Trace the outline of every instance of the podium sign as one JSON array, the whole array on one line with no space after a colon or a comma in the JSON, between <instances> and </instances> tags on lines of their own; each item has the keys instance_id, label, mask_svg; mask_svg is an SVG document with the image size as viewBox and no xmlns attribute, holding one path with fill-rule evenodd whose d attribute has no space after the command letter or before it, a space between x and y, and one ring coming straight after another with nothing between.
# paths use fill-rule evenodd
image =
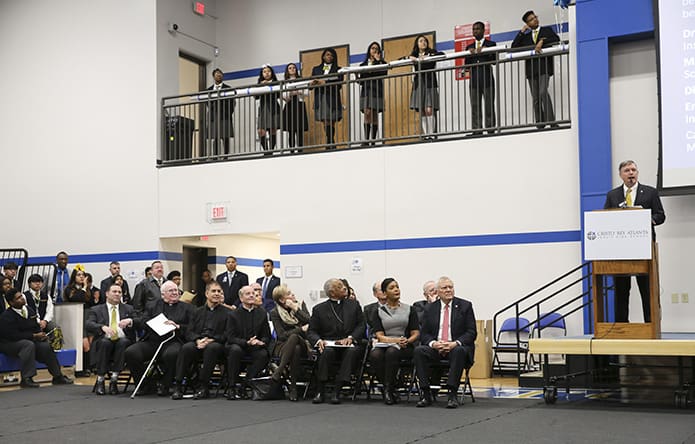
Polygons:
<instances>
[{"instance_id":1,"label":"podium sign","mask_svg":"<svg viewBox=\"0 0 695 444\"><path fill-rule=\"evenodd\" d=\"M584 248L586 261L609 260L652 260L652 232L651 211L647 209L627 209L584 212L584 227L585 237Z\"/></svg>"}]
</instances>

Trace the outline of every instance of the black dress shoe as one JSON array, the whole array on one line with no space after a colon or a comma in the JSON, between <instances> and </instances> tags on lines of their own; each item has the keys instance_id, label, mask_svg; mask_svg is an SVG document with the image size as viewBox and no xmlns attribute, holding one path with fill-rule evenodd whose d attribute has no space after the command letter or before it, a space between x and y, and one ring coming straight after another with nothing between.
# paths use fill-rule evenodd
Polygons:
<instances>
[{"instance_id":1,"label":"black dress shoe","mask_svg":"<svg viewBox=\"0 0 695 444\"><path fill-rule=\"evenodd\" d=\"M449 389L448 396L448 398L446 408L449 409L454 409L458 407L459 405L457 397L457 390L453 389Z\"/></svg>"},{"instance_id":2,"label":"black dress shoe","mask_svg":"<svg viewBox=\"0 0 695 444\"><path fill-rule=\"evenodd\" d=\"M52 384L55 385L68 385L73 384L73 380L70 378L66 376L62 375L55 377L52 380Z\"/></svg>"},{"instance_id":3,"label":"black dress shoe","mask_svg":"<svg viewBox=\"0 0 695 444\"><path fill-rule=\"evenodd\" d=\"M340 389L341 391L340 386L336 386L336 387L330 400L331 404L336 404L336 405L341 403L340 394L341 394Z\"/></svg>"},{"instance_id":4,"label":"black dress shoe","mask_svg":"<svg viewBox=\"0 0 695 444\"><path fill-rule=\"evenodd\" d=\"M290 385L288 396L289 400L293 402L297 402L298 400L298 394L296 386L292 385L291 387Z\"/></svg>"},{"instance_id":5,"label":"black dress shoe","mask_svg":"<svg viewBox=\"0 0 695 444\"><path fill-rule=\"evenodd\" d=\"M161 384L157 385L157 396L164 397L169 395L169 387L165 385Z\"/></svg>"},{"instance_id":6,"label":"black dress shoe","mask_svg":"<svg viewBox=\"0 0 695 444\"><path fill-rule=\"evenodd\" d=\"M23 378L20 383L20 386L26 388L37 388L41 386L38 383L34 381L32 377L27 377L29 378Z\"/></svg>"},{"instance_id":7,"label":"black dress shoe","mask_svg":"<svg viewBox=\"0 0 695 444\"><path fill-rule=\"evenodd\" d=\"M319 391L313 399L312 402L314 404L320 404L325 402L325 394L323 391Z\"/></svg>"},{"instance_id":8,"label":"black dress shoe","mask_svg":"<svg viewBox=\"0 0 695 444\"><path fill-rule=\"evenodd\" d=\"M393 388L387 385L384 389L384 401L386 405L393 405L395 402L393 394Z\"/></svg>"},{"instance_id":9,"label":"black dress shoe","mask_svg":"<svg viewBox=\"0 0 695 444\"><path fill-rule=\"evenodd\" d=\"M171 397L172 400L179 400L183 398L183 392L180 386L177 385Z\"/></svg>"},{"instance_id":10,"label":"black dress shoe","mask_svg":"<svg viewBox=\"0 0 695 444\"><path fill-rule=\"evenodd\" d=\"M198 390L194 395L194 399L206 399L210 397L209 389L207 387L203 387Z\"/></svg>"},{"instance_id":11,"label":"black dress shoe","mask_svg":"<svg viewBox=\"0 0 695 444\"><path fill-rule=\"evenodd\" d=\"M432 395L430 391L428 390L423 390L421 395L421 399L417 402L416 407L421 408L430 406L432 403Z\"/></svg>"},{"instance_id":12,"label":"black dress shoe","mask_svg":"<svg viewBox=\"0 0 695 444\"><path fill-rule=\"evenodd\" d=\"M97 380L96 385L95 393L98 395L105 395L105 384L104 380Z\"/></svg>"},{"instance_id":13,"label":"black dress shoe","mask_svg":"<svg viewBox=\"0 0 695 444\"><path fill-rule=\"evenodd\" d=\"M118 385L117 387L117 382L114 378L114 380L111 380L109 384L109 394L112 395L117 395L119 394Z\"/></svg>"},{"instance_id":14,"label":"black dress shoe","mask_svg":"<svg viewBox=\"0 0 695 444\"><path fill-rule=\"evenodd\" d=\"M225 395L225 396L229 401L233 401L241 399L241 397L238 393L236 389L232 388L230 388Z\"/></svg>"}]
</instances>

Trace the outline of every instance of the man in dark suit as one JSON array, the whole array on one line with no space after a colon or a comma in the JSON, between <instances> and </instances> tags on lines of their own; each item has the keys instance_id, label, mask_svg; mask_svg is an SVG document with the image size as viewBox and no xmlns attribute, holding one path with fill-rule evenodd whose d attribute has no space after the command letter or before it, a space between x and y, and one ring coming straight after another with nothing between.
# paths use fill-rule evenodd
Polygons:
<instances>
[{"instance_id":1,"label":"man in dark suit","mask_svg":"<svg viewBox=\"0 0 695 444\"><path fill-rule=\"evenodd\" d=\"M227 344L227 360L229 384L229 389L226 396L230 400L240 399L239 393L235 388L241 368L242 360L245 356L250 357L251 362L246 369L246 382L256 377L267 365L269 361L269 354L268 345L271 339L271 334L267 314L263 308L255 306L255 295L251 286L246 285L240 289L240 306L231 313L226 336Z\"/></svg>"},{"instance_id":2,"label":"man in dark suit","mask_svg":"<svg viewBox=\"0 0 695 444\"><path fill-rule=\"evenodd\" d=\"M106 303L97 305L90 309L85 325L87 332L94 335L93 345L97 359L97 372L96 395L105 395L105 375L110 372L109 394L114 395L118 394L117 379L124 366L125 349L136 341L133 318L134 310L132 306L121 303L122 289L118 284L111 284L106 292Z\"/></svg>"},{"instance_id":3,"label":"man in dark suit","mask_svg":"<svg viewBox=\"0 0 695 444\"><path fill-rule=\"evenodd\" d=\"M36 374L36 361L44 363L53 377L52 384L72 384L72 380L63 375L54 352L47 341L47 334L41 331L34 311L26 306L26 301L22 293L14 288L10 288L5 294L5 301L9 304L9 308L0 315L0 353L19 358L21 362L21 387L34 388L40 386L32 379Z\"/></svg>"},{"instance_id":4,"label":"man in dark suit","mask_svg":"<svg viewBox=\"0 0 695 444\"><path fill-rule=\"evenodd\" d=\"M177 359L182 346L186 341L185 335L194 310L192 305L180 301L180 293L175 283L169 281L162 284L159 298L148 303L143 313L137 316L135 320L135 329L145 331L141 340L126 349L125 360L136 382L140 380L146 368L146 364L154 355L158 347L163 340L169 337L170 333L162 338L145 323L162 313L167 319L166 323L174 326L175 338L166 343L157 358L164 373L157 387L157 395L162 396L168 396L171 383L174 377ZM144 391L145 395L149 391L150 387L146 387Z\"/></svg>"},{"instance_id":5,"label":"man in dark suit","mask_svg":"<svg viewBox=\"0 0 695 444\"><path fill-rule=\"evenodd\" d=\"M639 206L651 210L652 226L652 237L655 242L656 236L654 227L664 223L666 216L660 198L656 189L652 187L638 183L638 176L639 172L636 163L630 159L619 163L619 174L623 184L607 193L604 209ZM629 306L629 297L631 285L631 276L614 276L615 292L615 322L628 322ZM645 275L636 276L639 289L641 294L644 322L651 322L651 317L649 276Z\"/></svg>"},{"instance_id":6,"label":"man in dark suit","mask_svg":"<svg viewBox=\"0 0 695 444\"><path fill-rule=\"evenodd\" d=\"M235 104L234 99L230 97L224 98L219 97L218 94L211 94L211 98L208 109L209 129L208 139L210 139L214 145L210 154L214 155L229 154L230 150L230 138L234 137L233 121L232 120ZM231 89L231 87L223 82L223 73L221 69L215 68L212 74L215 83L206 89L218 93L225 89Z\"/></svg>"},{"instance_id":7,"label":"man in dark suit","mask_svg":"<svg viewBox=\"0 0 695 444\"><path fill-rule=\"evenodd\" d=\"M386 303L386 296L381 289L381 282L375 282L372 287L373 296L376 298L375 302L365 305L363 309L365 320L369 329L370 339L373 338L376 332L376 322L375 318L378 318L378 308L382 306Z\"/></svg>"},{"instance_id":8,"label":"man in dark suit","mask_svg":"<svg viewBox=\"0 0 695 444\"><path fill-rule=\"evenodd\" d=\"M554 61L553 56L535 56L525 60L525 74L532 94L534 115L539 129L546 125L540 122L551 122L551 126L557 126L554 122L555 116L551 99L548 93L549 78L554 75ZM537 15L532 11L528 11L521 17L525 24L512 42L512 48L519 47L533 47L537 54L542 54L542 48L550 46L560 40L558 36L552 28L547 26L541 28Z\"/></svg>"},{"instance_id":9,"label":"man in dark suit","mask_svg":"<svg viewBox=\"0 0 695 444\"><path fill-rule=\"evenodd\" d=\"M100 284L100 294L104 296L107 292L110 286L114 281L115 277L121 274L121 267L119 261L112 261L109 266L109 270L111 275L102 280ZM130 295L128 283L124 278L122 290L126 294Z\"/></svg>"},{"instance_id":10,"label":"man in dark suit","mask_svg":"<svg viewBox=\"0 0 695 444\"><path fill-rule=\"evenodd\" d=\"M340 362L338 372L335 376L335 388L331 403L340 404L340 391L342 386L349 383L351 376L357 368L362 352L361 341L365 336L365 322L363 313L358 302L347 298L348 290L340 279L328 279L324 285L324 290L329 299L317 305L313 308L307 335L310 344L317 348L320 354L317 364L318 391L312 403L325 403L325 385L329 378L330 365L334 362Z\"/></svg>"},{"instance_id":11,"label":"man in dark suit","mask_svg":"<svg viewBox=\"0 0 695 444\"><path fill-rule=\"evenodd\" d=\"M437 291L440 299L428 305L425 311L421 333L421 345L416 348L414 354L414 360L419 384L421 391L421 398L416 407L428 407L432 402L429 377L431 365L445 359L449 361L449 372L447 380L448 397L447 408L454 408L458 407L457 393L463 371L473 365L474 351L474 344L477 334L476 322L472 305L469 301L455 297L454 285L452 280L447 277L441 277L437 282Z\"/></svg>"},{"instance_id":12,"label":"man in dark suit","mask_svg":"<svg viewBox=\"0 0 695 444\"><path fill-rule=\"evenodd\" d=\"M478 129L483 127L482 103L485 99L485 127L490 128L494 127L496 123L495 114L495 93L493 71L493 64L496 60L496 53L483 53L483 48L493 47L497 45L495 42L485 38L484 34L485 28L484 23L478 21L473 24L472 30L475 41L466 47L466 50L471 51L471 55L467 56L465 61L470 73L470 78L469 82L470 88L471 109L472 119L472 128ZM473 134L483 134L479 130Z\"/></svg>"},{"instance_id":13,"label":"man in dark suit","mask_svg":"<svg viewBox=\"0 0 695 444\"><path fill-rule=\"evenodd\" d=\"M264 276L257 279L256 282L261 285L263 306L265 310L269 313L274 309L275 305L272 296L274 289L281 284L281 279L273 274L274 265L272 259L264 259L263 264Z\"/></svg>"},{"instance_id":14,"label":"man in dark suit","mask_svg":"<svg viewBox=\"0 0 695 444\"><path fill-rule=\"evenodd\" d=\"M239 290L243 287L249 285L248 275L242 272L237 270L237 259L233 256L227 256L225 263L227 271L218 275L215 280L221 285L224 292L224 304L227 308L234 309L239 305Z\"/></svg>"},{"instance_id":15,"label":"man in dark suit","mask_svg":"<svg viewBox=\"0 0 695 444\"><path fill-rule=\"evenodd\" d=\"M59 304L63 302L63 293L69 282L71 273L67 266L69 259L68 254L64 251L60 251L56 256L56 279L53 298L55 303Z\"/></svg>"},{"instance_id":16,"label":"man in dark suit","mask_svg":"<svg viewBox=\"0 0 695 444\"><path fill-rule=\"evenodd\" d=\"M142 314L149 303L160 299L162 295L161 290L161 285L165 282L163 265L161 261L157 260L152 263L151 268L151 276L147 277L136 286L133 298L133 306L137 314Z\"/></svg>"},{"instance_id":17,"label":"man in dark suit","mask_svg":"<svg viewBox=\"0 0 695 444\"><path fill-rule=\"evenodd\" d=\"M413 305L417 313L420 326L422 326L425 308L430 304L434 302L438 299L436 285L434 281L430 280L423 284L423 295L425 299L420 301L415 302Z\"/></svg>"},{"instance_id":18,"label":"man in dark suit","mask_svg":"<svg viewBox=\"0 0 695 444\"><path fill-rule=\"evenodd\" d=\"M225 351L226 334L231 312L221 305L225 297L219 283L213 281L207 285L205 290L206 304L196 309L186 335L188 342L182 346L176 365L175 388L171 398L177 400L182 399L184 390L182 384L183 380L193 363L202 360L203 364L198 376L200 387L193 397L197 399L204 399L209 397L209 381L215 366L224 355Z\"/></svg>"}]
</instances>

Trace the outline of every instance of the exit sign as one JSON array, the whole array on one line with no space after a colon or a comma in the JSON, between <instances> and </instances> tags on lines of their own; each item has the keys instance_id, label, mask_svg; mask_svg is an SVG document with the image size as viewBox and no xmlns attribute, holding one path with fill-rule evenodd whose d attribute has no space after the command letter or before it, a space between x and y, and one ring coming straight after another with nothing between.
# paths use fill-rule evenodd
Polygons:
<instances>
[{"instance_id":1,"label":"exit sign","mask_svg":"<svg viewBox=\"0 0 695 444\"><path fill-rule=\"evenodd\" d=\"M195 1L193 3L193 9L194 13L195 13L202 16L205 15L205 4L201 2Z\"/></svg>"},{"instance_id":2,"label":"exit sign","mask_svg":"<svg viewBox=\"0 0 695 444\"><path fill-rule=\"evenodd\" d=\"M227 216L227 209L225 205L212 205L210 211L211 211L210 216L211 219L215 221L224 220L226 220Z\"/></svg>"}]
</instances>

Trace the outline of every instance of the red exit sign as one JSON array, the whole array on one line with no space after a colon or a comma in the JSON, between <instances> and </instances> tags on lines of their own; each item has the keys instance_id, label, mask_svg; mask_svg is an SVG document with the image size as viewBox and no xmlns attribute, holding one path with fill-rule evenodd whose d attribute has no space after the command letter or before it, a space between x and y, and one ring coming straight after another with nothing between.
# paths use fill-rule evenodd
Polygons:
<instances>
[{"instance_id":1,"label":"red exit sign","mask_svg":"<svg viewBox=\"0 0 695 444\"><path fill-rule=\"evenodd\" d=\"M205 4L201 2L195 1L193 3L193 9L194 13L195 13L202 16L205 15Z\"/></svg>"},{"instance_id":2,"label":"red exit sign","mask_svg":"<svg viewBox=\"0 0 695 444\"><path fill-rule=\"evenodd\" d=\"M213 205L215 206L211 206L210 212L210 216L212 220L225 220L227 217L227 209L225 205Z\"/></svg>"}]
</instances>

